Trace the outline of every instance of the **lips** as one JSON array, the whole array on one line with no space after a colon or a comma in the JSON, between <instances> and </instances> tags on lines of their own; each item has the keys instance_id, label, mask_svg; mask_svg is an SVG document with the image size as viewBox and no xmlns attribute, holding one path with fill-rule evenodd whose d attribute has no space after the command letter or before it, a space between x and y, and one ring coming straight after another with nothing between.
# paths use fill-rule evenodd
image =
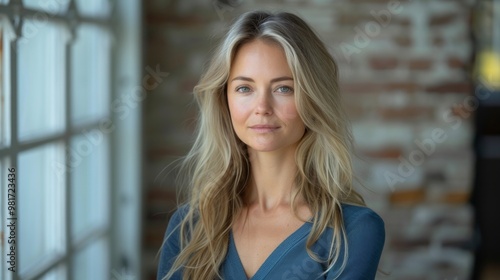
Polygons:
<instances>
[{"instance_id":1,"label":"lips","mask_svg":"<svg viewBox=\"0 0 500 280\"><path fill-rule=\"evenodd\" d=\"M258 124L260 125L255 125L248 127L252 130L259 133L266 133L275 131L281 127L276 125Z\"/></svg>"}]
</instances>

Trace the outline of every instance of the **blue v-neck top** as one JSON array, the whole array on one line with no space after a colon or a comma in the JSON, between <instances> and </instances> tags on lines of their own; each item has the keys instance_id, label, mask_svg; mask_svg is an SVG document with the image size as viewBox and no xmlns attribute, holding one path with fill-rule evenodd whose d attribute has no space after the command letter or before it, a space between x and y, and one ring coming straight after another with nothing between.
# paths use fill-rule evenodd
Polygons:
<instances>
[{"instance_id":1,"label":"blue v-neck top","mask_svg":"<svg viewBox=\"0 0 500 280\"><path fill-rule=\"evenodd\" d=\"M374 279L385 240L384 221L370 208L343 204L342 209L348 244L348 257L345 268L340 275L338 274L343 261L344 246L342 250L339 259L328 273L324 274L327 267L326 263L316 261L308 255L306 248L307 237L312 228L312 223L307 222L286 238L268 257L250 280L272 279L270 280L329 279ZM179 233L178 226L186 212L186 207L181 207L173 215L169 222L165 235L165 242L162 248L158 270L157 279L162 279L169 270L179 252ZM230 233L228 250L224 261L220 269L220 273L224 280L248 280L236 248L232 233ZM332 228L328 228L311 248L321 259L326 259L331 245ZM172 280L182 279L182 271L177 271Z\"/></svg>"}]
</instances>

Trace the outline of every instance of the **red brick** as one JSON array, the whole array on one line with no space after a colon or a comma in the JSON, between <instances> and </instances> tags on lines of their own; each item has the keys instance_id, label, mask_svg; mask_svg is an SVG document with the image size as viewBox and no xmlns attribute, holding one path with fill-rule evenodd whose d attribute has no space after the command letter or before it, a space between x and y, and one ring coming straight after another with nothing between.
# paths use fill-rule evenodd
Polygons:
<instances>
[{"instance_id":1,"label":"red brick","mask_svg":"<svg viewBox=\"0 0 500 280\"><path fill-rule=\"evenodd\" d=\"M357 4L387 4L381 7L387 8L386 7L390 0L349 0L349 2Z\"/></svg>"},{"instance_id":2,"label":"red brick","mask_svg":"<svg viewBox=\"0 0 500 280\"><path fill-rule=\"evenodd\" d=\"M411 21L407 18L402 18L400 19L391 19L391 22L395 22L394 23L399 25L403 27L410 27L411 23Z\"/></svg>"},{"instance_id":3,"label":"red brick","mask_svg":"<svg viewBox=\"0 0 500 280\"><path fill-rule=\"evenodd\" d=\"M184 16L180 16L176 14L162 13L149 13L145 15L144 19L148 25L167 24L171 24L183 26L204 26L207 22L206 20L198 16L194 15Z\"/></svg>"},{"instance_id":4,"label":"red brick","mask_svg":"<svg viewBox=\"0 0 500 280\"><path fill-rule=\"evenodd\" d=\"M424 235L425 236L412 237L414 238L409 239L402 236L395 236L391 238L390 244L391 248L395 248L395 251L400 252L410 252L415 250L419 250L416 248L420 248L429 247L431 244L429 238ZM423 279L421 278L411 278L414 279ZM402 207L407 206L405 205L401 205ZM408 224L411 221L407 221Z\"/></svg>"},{"instance_id":5,"label":"red brick","mask_svg":"<svg viewBox=\"0 0 500 280\"><path fill-rule=\"evenodd\" d=\"M175 191L167 190L165 188L161 188L155 187L157 188L151 188L147 191L146 198L147 202L150 203L157 201L168 203L176 203L176 196Z\"/></svg>"},{"instance_id":6,"label":"red brick","mask_svg":"<svg viewBox=\"0 0 500 280\"><path fill-rule=\"evenodd\" d=\"M423 107L411 106L413 107L395 108L380 108L379 113L384 119L389 120L406 120L420 118L431 118L433 113L433 109L429 107Z\"/></svg>"},{"instance_id":7,"label":"red brick","mask_svg":"<svg viewBox=\"0 0 500 280\"><path fill-rule=\"evenodd\" d=\"M349 25L358 25L362 23L362 22L366 22L374 19L373 18L372 16L368 14L354 14L342 13L338 18L337 23L342 26Z\"/></svg>"},{"instance_id":8,"label":"red brick","mask_svg":"<svg viewBox=\"0 0 500 280\"><path fill-rule=\"evenodd\" d=\"M346 94L365 93L375 93L385 91L385 92L390 91L394 91L413 92L421 89L421 85L411 82L401 82L383 83L361 82L359 83L353 83L345 84L345 83L341 85L341 91Z\"/></svg>"},{"instance_id":9,"label":"red brick","mask_svg":"<svg viewBox=\"0 0 500 280\"><path fill-rule=\"evenodd\" d=\"M159 148L155 148L149 149L146 153L147 160L153 161L155 160L162 159L167 157L176 156L181 156L186 152L182 150L180 150L180 147L176 146L169 146L165 145L164 147Z\"/></svg>"},{"instance_id":10,"label":"red brick","mask_svg":"<svg viewBox=\"0 0 500 280\"><path fill-rule=\"evenodd\" d=\"M372 21L377 22L380 24L374 16L370 13L356 14L343 13L338 17L337 22L340 25L359 25L360 29L364 29L364 25L360 24ZM398 18L392 14L389 24L393 26L395 25L399 25L403 27L408 27L411 25L411 21L407 18Z\"/></svg>"},{"instance_id":11,"label":"red brick","mask_svg":"<svg viewBox=\"0 0 500 280\"><path fill-rule=\"evenodd\" d=\"M393 91L394 90L398 90L406 92L413 92L420 89L421 87L420 85L412 82L396 82L394 83L389 83L385 85L385 89Z\"/></svg>"},{"instance_id":12,"label":"red brick","mask_svg":"<svg viewBox=\"0 0 500 280\"><path fill-rule=\"evenodd\" d=\"M418 189L402 190L397 190L393 192L389 195L389 200L392 204L399 205L415 205L421 203L425 200L426 194L425 190L422 188L416 188Z\"/></svg>"},{"instance_id":13,"label":"red brick","mask_svg":"<svg viewBox=\"0 0 500 280\"><path fill-rule=\"evenodd\" d=\"M429 25L432 27L438 26L449 25L453 23L458 17L458 15L456 14L452 14L448 13L450 14L442 14L434 16L432 16L429 20Z\"/></svg>"},{"instance_id":14,"label":"red brick","mask_svg":"<svg viewBox=\"0 0 500 280\"><path fill-rule=\"evenodd\" d=\"M151 225L146 227L144 231L144 235L143 242L144 246L148 248L152 248L159 249L162 243L166 227L160 226L151 226Z\"/></svg>"},{"instance_id":15,"label":"red brick","mask_svg":"<svg viewBox=\"0 0 500 280\"><path fill-rule=\"evenodd\" d=\"M367 111L366 109L360 106L352 105L354 104L350 104L345 107L347 107L346 109L350 119L353 121L357 119L364 119L362 118L366 115Z\"/></svg>"},{"instance_id":16,"label":"red brick","mask_svg":"<svg viewBox=\"0 0 500 280\"><path fill-rule=\"evenodd\" d=\"M340 85L341 89L341 93L342 92L346 94L365 93L368 93L379 92L382 90L383 86L384 85L372 83L366 83L360 82L358 83L351 83L347 84L345 83Z\"/></svg>"},{"instance_id":17,"label":"red brick","mask_svg":"<svg viewBox=\"0 0 500 280\"><path fill-rule=\"evenodd\" d=\"M432 67L433 61L429 59L413 59L415 60L410 60L408 63L409 68L412 70L428 70Z\"/></svg>"},{"instance_id":18,"label":"red brick","mask_svg":"<svg viewBox=\"0 0 500 280\"><path fill-rule=\"evenodd\" d=\"M365 151L364 154L368 157L372 158L387 159L396 159L400 157L403 153L401 149L396 147L388 147L378 150Z\"/></svg>"},{"instance_id":19,"label":"red brick","mask_svg":"<svg viewBox=\"0 0 500 280\"><path fill-rule=\"evenodd\" d=\"M465 94L471 93L472 89L472 87L471 83L467 82L451 82L447 83L443 83L438 85L430 86L426 88L426 91L432 93L467 93Z\"/></svg>"},{"instance_id":20,"label":"red brick","mask_svg":"<svg viewBox=\"0 0 500 280\"><path fill-rule=\"evenodd\" d=\"M401 47L408 47L412 45L412 39L410 37L403 35L399 36L394 37L394 40L397 45Z\"/></svg>"},{"instance_id":21,"label":"red brick","mask_svg":"<svg viewBox=\"0 0 500 280\"><path fill-rule=\"evenodd\" d=\"M465 204L469 202L470 194L469 192L465 191L457 191L451 192L451 191L447 193L442 197L442 202L449 204Z\"/></svg>"},{"instance_id":22,"label":"red brick","mask_svg":"<svg viewBox=\"0 0 500 280\"><path fill-rule=\"evenodd\" d=\"M191 93L193 90L194 86L198 83L198 79L192 78L191 79L185 80L181 82L181 87L180 85L181 90L185 93Z\"/></svg>"},{"instance_id":23,"label":"red brick","mask_svg":"<svg viewBox=\"0 0 500 280\"><path fill-rule=\"evenodd\" d=\"M462 104L456 104L451 107L451 111L453 115L461 118L466 119L470 117L473 113L471 109L472 108L467 108Z\"/></svg>"},{"instance_id":24,"label":"red brick","mask_svg":"<svg viewBox=\"0 0 500 280\"><path fill-rule=\"evenodd\" d=\"M436 36L432 38L432 42L434 46L438 47L442 47L443 46L445 42L443 38L440 36Z\"/></svg>"},{"instance_id":25,"label":"red brick","mask_svg":"<svg viewBox=\"0 0 500 280\"><path fill-rule=\"evenodd\" d=\"M398 59L393 57L389 57L385 58L375 57L377 58L373 58L370 60L370 64L371 68L378 70L382 70L393 69L397 67L398 65Z\"/></svg>"},{"instance_id":26,"label":"red brick","mask_svg":"<svg viewBox=\"0 0 500 280\"><path fill-rule=\"evenodd\" d=\"M467 66L465 62L459 58L457 57L449 57L447 61L447 63L448 67L453 68L465 68Z\"/></svg>"}]
</instances>

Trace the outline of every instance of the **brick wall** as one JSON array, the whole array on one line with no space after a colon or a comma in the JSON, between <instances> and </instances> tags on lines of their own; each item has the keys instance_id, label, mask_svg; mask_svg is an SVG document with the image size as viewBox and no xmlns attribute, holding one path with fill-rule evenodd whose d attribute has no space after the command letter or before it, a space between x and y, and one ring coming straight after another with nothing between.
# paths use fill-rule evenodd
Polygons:
<instances>
[{"instance_id":1,"label":"brick wall","mask_svg":"<svg viewBox=\"0 0 500 280\"><path fill-rule=\"evenodd\" d=\"M351 0L228 1L224 4L210 1L166 1L154 0L144 2L144 66L157 67L171 74L144 102L144 140L146 159L145 165L144 276L140 279L155 279L156 264L155 255L160 245L170 211L175 206L174 175L163 169L186 152L192 139L192 120L197 112L190 95L213 43L211 36L241 12L257 8L292 11L300 15L315 28L339 63L342 89L355 134L357 154L355 165L368 205L381 214L385 220L387 229L387 241L380 268L391 275L378 275L382 279L466 279L472 264L472 255L466 248L471 235L471 209L466 205L471 187L473 157L471 146L473 128L471 120L476 104L471 96L472 86L470 79L472 48L470 15L473 1Z\"/></svg>"}]
</instances>

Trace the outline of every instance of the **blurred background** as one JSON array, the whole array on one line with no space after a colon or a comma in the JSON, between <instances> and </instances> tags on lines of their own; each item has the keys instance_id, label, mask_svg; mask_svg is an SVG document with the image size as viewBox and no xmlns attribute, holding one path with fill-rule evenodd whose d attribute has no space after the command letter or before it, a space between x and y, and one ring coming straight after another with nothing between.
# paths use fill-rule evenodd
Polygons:
<instances>
[{"instance_id":1,"label":"blurred background","mask_svg":"<svg viewBox=\"0 0 500 280\"><path fill-rule=\"evenodd\" d=\"M355 134L357 187L363 194L369 206L382 216L386 224L387 238L377 279L500 279L500 225L498 221L500 190L500 0L313 0L249 1L237 0L0 0L0 192L1 234L0 279L155 279L158 253L168 220L177 203L174 162L187 152L193 139L194 122L197 112L191 93L218 38L235 17L248 10L261 9L295 12L315 29L339 64L342 92ZM15 237L17 241L14 247L9 242Z\"/></svg>"}]
</instances>

